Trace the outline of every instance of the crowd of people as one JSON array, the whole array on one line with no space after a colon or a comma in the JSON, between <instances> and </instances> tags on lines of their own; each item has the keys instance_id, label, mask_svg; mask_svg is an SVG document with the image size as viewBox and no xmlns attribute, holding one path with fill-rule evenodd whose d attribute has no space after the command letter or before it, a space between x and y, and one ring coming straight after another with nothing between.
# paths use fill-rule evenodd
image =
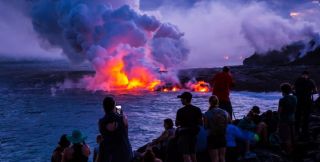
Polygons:
<instances>
[{"instance_id":1,"label":"crowd of people","mask_svg":"<svg viewBox=\"0 0 320 162\"><path fill-rule=\"evenodd\" d=\"M296 81L294 85L287 83L281 84L280 89L283 97L279 99L278 110L274 111L269 110L265 112L260 112L259 106L253 106L244 118L240 119L235 119L229 95L234 83L228 67L224 67L222 72L215 75L212 83L213 91L208 100L208 110L202 114L202 110L192 104L193 95L189 92L184 92L177 97L181 99L182 108L178 109L176 116L175 123L169 118L163 120L163 124L164 130L159 137L155 139L133 152L128 137L128 121L126 116L121 111L117 111L115 100L111 97L106 97L103 101L103 107L105 114L99 121L99 134L96 139L97 145L93 151L93 162L129 162L133 161L146 162L195 162L200 161L223 162L236 162L237 160L255 158L256 154L251 150L255 147L267 147L273 145L277 145L283 150L284 154L290 155L294 147L294 143L297 139L302 140L308 139L309 135L308 120L311 112L313 100L312 95L317 92L315 84L309 77L309 73L305 71ZM91 152L88 146L85 142L86 137L78 130L74 130L70 136L66 134L62 135L57 147L52 154L52 162L87 162Z\"/></svg>"}]
</instances>

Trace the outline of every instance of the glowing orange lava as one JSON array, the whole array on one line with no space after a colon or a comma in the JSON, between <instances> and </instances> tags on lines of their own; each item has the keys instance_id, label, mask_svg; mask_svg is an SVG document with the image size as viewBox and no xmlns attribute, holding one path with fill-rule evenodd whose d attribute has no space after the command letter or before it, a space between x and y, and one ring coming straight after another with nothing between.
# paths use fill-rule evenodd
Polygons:
<instances>
[{"instance_id":1,"label":"glowing orange lava","mask_svg":"<svg viewBox=\"0 0 320 162\"><path fill-rule=\"evenodd\" d=\"M172 90L174 92L181 90L177 87L173 87Z\"/></svg>"},{"instance_id":2,"label":"glowing orange lava","mask_svg":"<svg viewBox=\"0 0 320 162\"><path fill-rule=\"evenodd\" d=\"M135 66L131 68L126 70L125 67L125 63L122 58L123 57L117 57L112 59L105 63L103 67L103 68L99 70L103 73L98 75L103 75L105 87L104 85L103 89L106 90L149 90L153 91L157 86L161 84L161 81L156 78L150 71L150 70L145 67Z\"/></svg>"},{"instance_id":3,"label":"glowing orange lava","mask_svg":"<svg viewBox=\"0 0 320 162\"><path fill-rule=\"evenodd\" d=\"M197 83L192 86L193 91L200 92L209 92L210 88L209 89L209 84L203 81L198 81Z\"/></svg>"}]
</instances>

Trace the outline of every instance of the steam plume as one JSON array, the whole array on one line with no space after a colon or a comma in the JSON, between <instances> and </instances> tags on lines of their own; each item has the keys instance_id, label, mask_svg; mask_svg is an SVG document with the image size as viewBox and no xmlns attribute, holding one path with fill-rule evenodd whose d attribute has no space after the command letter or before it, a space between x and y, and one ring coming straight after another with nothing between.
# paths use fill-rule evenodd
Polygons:
<instances>
[{"instance_id":1,"label":"steam plume","mask_svg":"<svg viewBox=\"0 0 320 162\"><path fill-rule=\"evenodd\" d=\"M112 89L112 86L107 83L114 82L126 84L132 78L137 78L146 82L149 80L154 81L157 77L154 71L160 68L171 68L175 67L186 60L189 51L182 38L184 34L180 32L177 27L169 23L162 23L154 17L136 12L133 8L128 5L122 5L119 1L87 0L77 0L73 1L67 0L61 0L57 1L49 0L39 0L34 5L32 11L32 17L34 28L39 34L43 40L54 46L60 47L70 60L77 62L81 62L85 60L91 60L96 71L96 75L93 79L90 85L102 85L102 89ZM105 69L112 69L117 71L117 73L125 73L126 77L124 80L114 80L115 76L110 76L111 72ZM128 4L125 0L122 4Z\"/></svg>"},{"instance_id":2,"label":"steam plume","mask_svg":"<svg viewBox=\"0 0 320 162\"><path fill-rule=\"evenodd\" d=\"M275 50L280 49L284 46L297 41L308 41L314 37L319 31L319 21L316 15L319 11L319 7L315 6L312 7L313 15L304 6L312 2L308 1L301 2L291 1L286 1L282 2L276 1L259 1L249 0L245 1L241 0L224 1L222 0L208 1L206 0L193 2L191 0L183 3L193 4L189 7L184 7L178 8L177 5L173 7L163 4L157 7L162 18L177 25L180 29L186 33L186 39L190 45L191 51L187 64L188 67L208 67L239 64L242 64L243 59L251 55L256 52L264 53L270 50ZM298 17L290 17L290 12L297 10L301 13ZM283 9L285 5L287 8Z\"/></svg>"}]
</instances>

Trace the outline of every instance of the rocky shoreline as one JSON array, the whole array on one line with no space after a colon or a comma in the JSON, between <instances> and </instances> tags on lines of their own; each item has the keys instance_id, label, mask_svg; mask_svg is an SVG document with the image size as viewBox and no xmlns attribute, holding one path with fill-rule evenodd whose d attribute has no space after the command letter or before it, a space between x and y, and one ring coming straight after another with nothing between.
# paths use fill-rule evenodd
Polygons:
<instances>
[{"instance_id":1,"label":"rocky shoreline","mask_svg":"<svg viewBox=\"0 0 320 162\"><path fill-rule=\"evenodd\" d=\"M279 85L284 82L294 83L295 79L300 76L301 73L306 70L310 72L310 76L316 83L318 86L320 83L320 66L314 65L295 65L297 66L289 65L284 65L282 66L231 66L231 71L235 81L235 85L234 90L237 91L245 91L262 92L279 91ZM213 75L221 71L221 68L196 68L192 69L184 69L179 71L178 76L181 82L184 83L188 82L190 80L195 79L198 81L202 80L208 82L212 81Z\"/></svg>"},{"instance_id":2,"label":"rocky shoreline","mask_svg":"<svg viewBox=\"0 0 320 162\"><path fill-rule=\"evenodd\" d=\"M241 161L246 162L319 162L320 160L320 114L319 107L317 107L317 111L312 114L310 118L310 122L309 126L310 128L309 133L310 131L310 137L309 139L301 140L296 139L294 144L294 148L293 153L289 155L285 153L281 150L280 146L275 145L271 145L266 147L261 147L255 148L251 151L256 152L257 156L256 158L248 159L241 160Z\"/></svg>"},{"instance_id":3,"label":"rocky shoreline","mask_svg":"<svg viewBox=\"0 0 320 162\"><path fill-rule=\"evenodd\" d=\"M29 63L27 62L1 62L0 76L3 78L11 78L12 82L8 83L8 86L16 87L19 86L28 85L32 87L35 85L46 86L50 86L62 83L67 79L76 82L84 76L87 75L94 75L94 71L86 66L79 66L72 68L68 63L60 61L45 62L45 65L42 61ZM268 92L275 91L279 91L279 85L284 82L293 83L298 76L305 70L309 70L312 80L313 78L317 85L320 85L320 65L279 65L251 66L243 65L241 66L231 66L231 71L235 81L235 86L232 90L239 91ZM208 82L212 81L213 75L221 71L221 68L195 68L191 69L183 69L179 70L177 75L181 83L183 84L193 79L198 81L202 80ZM31 66L27 64L46 66L44 69L38 68L24 68L24 66Z\"/></svg>"}]
</instances>

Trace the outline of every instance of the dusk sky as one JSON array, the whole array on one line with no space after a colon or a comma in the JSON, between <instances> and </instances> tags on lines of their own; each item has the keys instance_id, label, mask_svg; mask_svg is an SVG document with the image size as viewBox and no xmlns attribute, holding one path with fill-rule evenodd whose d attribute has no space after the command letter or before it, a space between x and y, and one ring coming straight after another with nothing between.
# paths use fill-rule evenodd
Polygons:
<instances>
[{"instance_id":1,"label":"dusk sky","mask_svg":"<svg viewBox=\"0 0 320 162\"><path fill-rule=\"evenodd\" d=\"M320 0L0 0L0 155L0 162L9 161L38 162L55 160L70 161L110 161L114 162L151 161L177 162L182 160L188 162L225 161L259 161L319 161L320 136L317 136L320 124L320 105ZM258 129L249 129L242 122L256 125ZM243 143L253 143L254 147L248 145L242 147ZM293 121L295 126L302 126L301 131L293 127ZM308 123L311 129L305 129Z\"/></svg>"},{"instance_id":2,"label":"dusk sky","mask_svg":"<svg viewBox=\"0 0 320 162\"><path fill-rule=\"evenodd\" d=\"M319 18L317 18L320 8L318 1L304 0L299 1L293 0L287 1L271 0L273 1L233 0L227 2L220 0L178 0L173 2L169 0L154 0L126 1L94 0L98 3L111 3L114 9L127 3L140 13L144 13L155 16L159 20L164 23L168 22L176 26L184 34L181 38L189 49L189 53L186 60L180 67L211 67L216 66L241 64L244 58L248 57L255 52L263 53L269 50L278 49L285 45L298 41L306 41L319 32ZM36 1L0 0L0 7L1 11L0 16L0 56L18 59L49 58L65 58L66 52L58 45L54 45L44 38L34 29L32 13L34 4L45 0Z\"/></svg>"}]
</instances>

